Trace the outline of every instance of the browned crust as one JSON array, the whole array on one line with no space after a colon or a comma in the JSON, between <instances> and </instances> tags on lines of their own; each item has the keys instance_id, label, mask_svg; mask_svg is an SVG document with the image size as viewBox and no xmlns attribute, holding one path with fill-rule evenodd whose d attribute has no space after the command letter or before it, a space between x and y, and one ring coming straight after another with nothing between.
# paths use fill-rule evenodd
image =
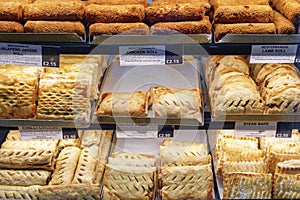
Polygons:
<instances>
[{"instance_id":1,"label":"browned crust","mask_svg":"<svg viewBox=\"0 0 300 200\"><path fill-rule=\"evenodd\" d=\"M61 21L27 21L24 26L25 32L38 33L76 33L80 36L84 36L85 32L85 30L84 26L81 22Z\"/></svg>"},{"instance_id":2,"label":"browned crust","mask_svg":"<svg viewBox=\"0 0 300 200\"><path fill-rule=\"evenodd\" d=\"M84 6L82 3L78 2L42 2L44 3L39 3L29 4L24 6L24 19L27 20L58 20L69 21L67 20L75 21L79 21L83 19L84 10Z\"/></svg>"},{"instance_id":3,"label":"browned crust","mask_svg":"<svg viewBox=\"0 0 300 200\"><path fill-rule=\"evenodd\" d=\"M208 12L210 10L211 6L209 2L207 1L209 0L193 0L195 1L187 0L153 0L151 6L155 6L166 5L182 3L194 3L202 5L204 7L206 12Z\"/></svg>"},{"instance_id":4,"label":"browned crust","mask_svg":"<svg viewBox=\"0 0 300 200\"><path fill-rule=\"evenodd\" d=\"M297 0L271 0L272 4L272 6L282 14L289 20L293 23L295 23L300 22L300 2Z\"/></svg>"},{"instance_id":5,"label":"browned crust","mask_svg":"<svg viewBox=\"0 0 300 200\"><path fill-rule=\"evenodd\" d=\"M89 31L92 36L94 36L104 34L113 35L117 34L128 35L148 35L149 33L149 26L143 23L96 23L91 25L90 24Z\"/></svg>"},{"instance_id":6,"label":"browned crust","mask_svg":"<svg viewBox=\"0 0 300 200\"><path fill-rule=\"evenodd\" d=\"M269 0L211 0L211 3L215 10L220 7L223 6L230 6L247 5L269 5Z\"/></svg>"},{"instance_id":7,"label":"browned crust","mask_svg":"<svg viewBox=\"0 0 300 200\"><path fill-rule=\"evenodd\" d=\"M154 24L158 22L166 22L187 21L197 21L202 20L204 15L205 11L204 7L199 4L192 4L187 3L183 4L173 4L169 5L153 6L146 8L146 21L150 24Z\"/></svg>"},{"instance_id":8,"label":"browned crust","mask_svg":"<svg viewBox=\"0 0 300 200\"><path fill-rule=\"evenodd\" d=\"M115 0L111 1L105 0L88 0L87 3L90 4L108 5L134 5L139 4L145 6L143 7L148 7L149 4L147 0Z\"/></svg>"},{"instance_id":9,"label":"browned crust","mask_svg":"<svg viewBox=\"0 0 300 200\"><path fill-rule=\"evenodd\" d=\"M215 28L215 32L216 40L219 40L227 34L274 34L276 33L276 29L274 23L237 23L235 24L216 24Z\"/></svg>"},{"instance_id":10,"label":"browned crust","mask_svg":"<svg viewBox=\"0 0 300 200\"><path fill-rule=\"evenodd\" d=\"M0 32L5 33L20 33L24 32L24 28L22 24L18 22L10 21L0 21Z\"/></svg>"},{"instance_id":11,"label":"browned crust","mask_svg":"<svg viewBox=\"0 0 300 200\"><path fill-rule=\"evenodd\" d=\"M245 22L252 23L265 23L272 22L273 20L273 12L271 7L267 5L249 5L241 6L243 5L239 6L222 6L217 9L214 14L214 22L217 23L247 23Z\"/></svg>"},{"instance_id":12,"label":"browned crust","mask_svg":"<svg viewBox=\"0 0 300 200\"><path fill-rule=\"evenodd\" d=\"M0 20L7 20L18 21L22 20L23 16L23 9L21 4L20 3L12 2L1 2L0 7Z\"/></svg>"},{"instance_id":13,"label":"browned crust","mask_svg":"<svg viewBox=\"0 0 300 200\"><path fill-rule=\"evenodd\" d=\"M207 16L203 20L199 21L195 21L177 22L161 22L157 23L150 27L150 34L170 34L174 33L191 34L208 34L211 32L211 28L212 26Z\"/></svg>"},{"instance_id":14,"label":"browned crust","mask_svg":"<svg viewBox=\"0 0 300 200\"><path fill-rule=\"evenodd\" d=\"M295 33L295 28L292 22L290 21L278 12L274 10L274 22L276 29L276 33L279 34L290 34Z\"/></svg>"},{"instance_id":15,"label":"browned crust","mask_svg":"<svg viewBox=\"0 0 300 200\"><path fill-rule=\"evenodd\" d=\"M102 5L92 4L85 7L85 20L91 23L122 23L139 22L143 22L145 19L145 10L144 6L140 5Z\"/></svg>"}]
</instances>

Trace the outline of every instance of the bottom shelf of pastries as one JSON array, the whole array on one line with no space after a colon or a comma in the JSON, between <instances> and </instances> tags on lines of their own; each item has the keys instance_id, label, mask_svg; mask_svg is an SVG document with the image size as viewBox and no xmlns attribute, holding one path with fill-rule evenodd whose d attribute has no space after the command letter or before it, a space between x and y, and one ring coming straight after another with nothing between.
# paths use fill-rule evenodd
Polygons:
<instances>
[{"instance_id":1,"label":"bottom shelf of pastries","mask_svg":"<svg viewBox=\"0 0 300 200\"><path fill-rule=\"evenodd\" d=\"M116 145L112 154L108 159L108 163L105 170L104 179L103 199L122 199L126 200L155 199L212 199L214 198L214 182L211 164L211 157L208 153L205 131L200 137L197 130L190 134L181 133L185 139L174 137L174 139L117 139ZM137 144L142 143L144 148ZM187 141L186 139L196 139Z\"/></svg>"},{"instance_id":2,"label":"bottom shelf of pastries","mask_svg":"<svg viewBox=\"0 0 300 200\"><path fill-rule=\"evenodd\" d=\"M293 130L292 138L266 138L244 137L234 137L234 130L223 130L221 131L215 131L212 133L208 132L210 145L213 158L214 168L217 177L216 181L221 198L228 199L299 199L300 195L299 189L300 165L300 135L298 130Z\"/></svg>"},{"instance_id":3,"label":"bottom shelf of pastries","mask_svg":"<svg viewBox=\"0 0 300 200\"><path fill-rule=\"evenodd\" d=\"M105 167L106 161L110 151L113 134L108 131L98 131L89 130L87 131L79 131L80 139L54 140L40 140L32 141L20 140L20 131L10 131L1 146L0 151L0 199L100 199L101 183Z\"/></svg>"}]
</instances>

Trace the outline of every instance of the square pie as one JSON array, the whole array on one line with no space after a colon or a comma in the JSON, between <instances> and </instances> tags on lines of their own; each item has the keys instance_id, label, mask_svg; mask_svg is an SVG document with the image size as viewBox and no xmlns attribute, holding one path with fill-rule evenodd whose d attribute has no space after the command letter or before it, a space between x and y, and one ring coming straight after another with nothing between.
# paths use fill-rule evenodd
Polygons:
<instances>
[{"instance_id":1,"label":"square pie","mask_svg":"<svg viewBox=\"0 0 300 200\"><path fill-rule=\"evenodd\" d=\"M275 174L274 177L273 196L274 199L300 199L300 191L299 193L300 187L300 174Z\"/></svg>"},{"instance_id":2,"label":"square pie","mask_svg":"<svg viewBox=\"0 0 300 200\"><path fill-rule=\"evenodd\" d=\"M102 94L102 99L96 113L97 116L105 115L112 116L124 116L143 117L147 116L148 112L148 97L147 92L137 91L139 92L135 92L129 93L130 92L112 93L106 93Z\"/></svg>"},{"instance_id":3,"label":"square pie","mask_svg":"<svg viewBox=\"0 0 300 200\"><path fill-rule=\"evenodd\" d=\"M152 109L156 117L169 118L192 118L196 119L201 123L202 115L202 108L201 91L197 88L185 88L187 89L179 88L152 87L150 90L151 95L151 99Z\"/></svg>"}]
</instances>

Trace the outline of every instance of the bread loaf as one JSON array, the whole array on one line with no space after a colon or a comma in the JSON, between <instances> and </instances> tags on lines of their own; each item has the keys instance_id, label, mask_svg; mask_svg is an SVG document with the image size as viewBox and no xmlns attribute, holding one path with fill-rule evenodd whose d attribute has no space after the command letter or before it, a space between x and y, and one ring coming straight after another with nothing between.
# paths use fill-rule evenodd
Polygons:
<instances>
[{"instance_id":1,"label":"bread loaf","mask_svg":"<svg viewBox=\"0 0 300 200\"><path fill-rule=\"evenodd\" d=\"M140 5L103 5L91 4L85 7L85 20L91 23L122 23L139 22L143 22L145 19L145 11L144 6Z\"/></svg>"},{"instance_id":2,"label":"bread loaf","mask_svg":"<svg viewBox=\"0 0 300 200\"><path fill-rule=\"evenodd\" d=\"M89 30L90 34L93 36L104 34L111 35L119 34L126 35L148 35L149 33L149 28L147 24L141 23L137 22L139 23L97 23L90 25Z\"/></svg>"},{"instance_id":3,"label":"bread loaf","mask_svg":"<svg viewBox=\"0 0 300 200\"><path fill-rule=\"evenodd\" d=\"M0 20L21 21L23 17L23 9L21 4L20 3L12 2L2 2L0 5Z\"/></svg>"}]
</instances>

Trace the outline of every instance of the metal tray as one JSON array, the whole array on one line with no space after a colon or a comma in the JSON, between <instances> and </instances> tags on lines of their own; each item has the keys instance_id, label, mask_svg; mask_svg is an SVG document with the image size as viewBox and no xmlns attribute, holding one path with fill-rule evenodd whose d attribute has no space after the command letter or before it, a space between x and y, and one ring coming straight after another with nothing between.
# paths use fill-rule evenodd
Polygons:
<instances>
[{"instance_id":1,"label":"metal tray","mask_svg":"<svg viewBox=\"0 0 300 200\"><path fill-rule=\"evenodd\" d=\"M8 127L27 126L49 126L54 127L73 128L88 128L90 124L89 122L85 122L81 120L82 121L76 120L46 120L26 119L0 119L0 127Z\"/></svg>"}]
</instances>

